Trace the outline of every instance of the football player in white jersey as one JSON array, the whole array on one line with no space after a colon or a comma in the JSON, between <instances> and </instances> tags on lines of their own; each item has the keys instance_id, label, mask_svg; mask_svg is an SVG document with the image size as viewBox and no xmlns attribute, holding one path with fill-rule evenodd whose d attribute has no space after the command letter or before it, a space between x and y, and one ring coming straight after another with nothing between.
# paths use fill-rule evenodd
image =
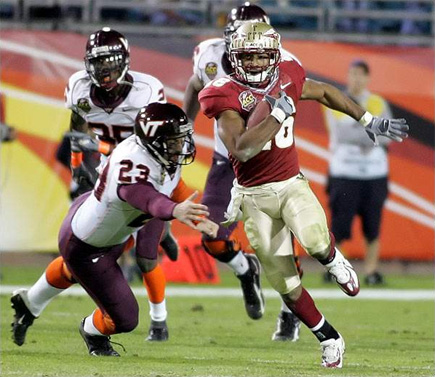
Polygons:
<instances>
[{"instance_id":1,"label":"football player in white jersey","mask_svg":"<svg viewBox=\"0 0 435 377\"><path fill-rule=\"evenodd\" d=\"M142 106L154 102L166 102L163 84L153 76L129 70L130 56L128 41L122 34L109 28L104 28L90 35L86 45L85 64L86 70L78 71L71 76L65 91L65 100L67 108L71 109L72 146L71 162L74 179L87 191L93 189L97 174L92 174L83 163L83 151L97 151L102 153L102 163L118 143L133 134L135 117ZM152 341L163 341L168 339L168 331L166 321L167 314L165 299L165 276L157 261L158 245L153 249L154 242L149 237L154 234L161 235L165 222L156 219L147 226L153 231L142 230L130 240L130 249L133 245L135 237L137 261L142 273L144 284L148 292L151 319L151 323L147 340ZM47 268L45 272L30 291L31 295L36 301L44 303L69 286L74 282L61 257L57 257ZM13 323L13 337L15 344L23 345L28 325L24 323L18 323L19 315ZM19 296L26 296L28 291L20 291L13 295L12 300L20 301ZM97 136L97 140L88 135L88 130L92 130ZM34 317L38 317L42 311L42 307L33 313ZM177 248L175 243L175 253Z\"/></svg>"},{"instance_id":2,"label":"football player in white jersey","mask_svg":"<svg viewBox=\"0 0 435 377\"><path fill-rule=\"evenodd\" d=\"M175 218L194 229L206 233L213 238L217 233L218 225L207 219L208 214L207 206L193 202L196 192L177 203L169 198L184 188L181 178L181 166L193 162L195 155L195 148L192 137L193 129L182 109L175 105L167 103L152 103L141 109L136 118L135 133L119 144L105 163L93 191L81 195L72 205L61 227L59 234L59 249L66 265L75 280L79 282L96 303L98 307L93 313L82 320L79 330L91 356L119 356L110 343L109 335L132 331L138 324L139 306L117 262L127 245L129 237L139 229L147 229L147 225L158 219L163 220L171 220ZM30 294L27 297L26 307L31 310ZM158 238L154 238L154 246L157 246Z\"/></svg>"},{"instance_id":3,"label":"football player in white jersey","mask_svg":"<svg viewBox=\"0 0 435 377\"><path fill-rule=\"evenodd\" d=\"M256 5L246 3L230 11L224 33L224 38L214 38L203 41L195 49L193 59L193 74L190 79L184 97L184 110L193 123L199 110L198 93L211 81L227 75L232 72L231 64L227 54L231 35L243 24L250 21L257 21L270 23L269 18L262 8ZM238 224L235 223L227 228L221 226L216 239L210 239L203 234L203 246L208 253L218 260L230 266L240 280L248 315L254 319L261 318L264 310L264 303L259 282L259 268L256 257L242 252L239 245L229 237ZM215 148L212 165L208 175L202 203L208 205L210 212L210 218L219 223L225 220L224 215L231 197L230 193L235 177L231 164L228 158L228 152L217 132L217 124L215 120L214 127ZM276 341L298 341L301 322L283 302L277 322L277 328L271 338ZM283 59L296 59L293 55L283 49L281 53ZM298 263L298 267L301 277L303 273Z\"/></svg>"}]
</instances>

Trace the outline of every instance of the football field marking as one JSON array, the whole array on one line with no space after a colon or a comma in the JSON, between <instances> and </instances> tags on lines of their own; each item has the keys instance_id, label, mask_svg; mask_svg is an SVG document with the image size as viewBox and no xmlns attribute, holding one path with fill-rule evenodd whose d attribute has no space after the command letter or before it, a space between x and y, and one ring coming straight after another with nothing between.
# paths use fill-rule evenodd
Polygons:
<instances>
[{"instance_id":1,"label":"football field marking","mask_svg":"<svg viewBox=\"0 0 435 377\"><path fill-rule=\"evenodd\" d=\"M367 300L408 301L419 301L426 300L435 301L435 291L427 289L425 290L411 289L365 289L361 290L358 296L351 298L337 289L312 289L308 291L314 299L338 299ZM238 288L200 287L166 287L166 297L196 297L200 298L215 297L224 297L228 298L237 297L242 297L242 291ZM73 286L61 293L64 296L83 296L87 294L80 286ZM12 294L13 291L24 287L13 285L4 285L0 287L0 295ZM279 298L278 293L270 289L263 289L263 293L266 298ZM141 287L134 287L132 290L136 296L141 297L146 296L146 290Z\"/></svg>"}]
</instances>

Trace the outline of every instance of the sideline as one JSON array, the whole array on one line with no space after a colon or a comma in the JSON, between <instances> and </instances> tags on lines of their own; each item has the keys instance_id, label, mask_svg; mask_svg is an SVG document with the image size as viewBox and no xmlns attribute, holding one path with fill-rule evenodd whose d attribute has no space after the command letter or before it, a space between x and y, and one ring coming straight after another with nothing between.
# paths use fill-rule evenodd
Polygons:
<instances>
[{"instance_id":1,"label":"sideline","mask_svg":"<svg viewBox=\"0 0 435 377\"><path fill-rule=\"evenodd\" d=\"M357 296L352 298L347 296L338 289L312 289L308 290L314 299L341 299L364 300L408 301L435 301L435 291L427 289L423 290L413 289L363 289ZM222 288L200 287L166 287L166 297L242 297L241 289L236 288ZM79 286L73 286L60 294L64 296L83 296L87 293ZM4 285L0 287L0 295L7 295L19 288L23 288L23 286L9 285ZM263 289L263 293L266 298L280 298L274 290L270 289ZM135 295L139 297L147 296L144 288L140 287L132 288Z\"/></svg>"}]
</instances>

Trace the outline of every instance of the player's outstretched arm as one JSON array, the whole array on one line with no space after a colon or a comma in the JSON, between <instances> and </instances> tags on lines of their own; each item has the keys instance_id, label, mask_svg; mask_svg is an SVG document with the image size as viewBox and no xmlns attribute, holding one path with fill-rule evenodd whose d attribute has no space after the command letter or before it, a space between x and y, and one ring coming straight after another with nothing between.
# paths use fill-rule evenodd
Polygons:
<instances>
[{"instance_id":1,"label":"player's outstretched arm","mask_svg":"<svg viewBox=\"0 0 435 377\"><path fill-rule=\"evenodd\" d=\"M193 123L199 111L200 105L198 99L198 95L200 91L204 88L204 86L199 78L196 74L193 74L189 80L188 84L185 91L183 102L183 109L188 117Z\"/></svg>"},{"instance_id":2,"label":"player's outstretched arm","mask_svg":"<svg viewBox=\"0 0 435 377\"><path fill-rule=\"evenodd\" d=\"M329 84L311 79L307 79L303 87L301 98L303 100L315 100L330 108L344 113L359 121L365 112L365 110L337 88Z\"/></svg>"},{"instance_id":3,"label":"player's outstretched arm","mask_svg":"<svg viewBox=\"0 0 435 377\"><path fill-rule=\"evenodd\" d=\"M309 79L305 83L303 89L301 99L308 99L315 100L330 108L344 113L352 117L363 125L369 137L371 138L375 145L379 144L377 136L384 136L393 140L400 142L408 136L409 127L405 119L388 119L375 117L360 106L338 89L329 84Z\"/></svg>"}]
</instances>

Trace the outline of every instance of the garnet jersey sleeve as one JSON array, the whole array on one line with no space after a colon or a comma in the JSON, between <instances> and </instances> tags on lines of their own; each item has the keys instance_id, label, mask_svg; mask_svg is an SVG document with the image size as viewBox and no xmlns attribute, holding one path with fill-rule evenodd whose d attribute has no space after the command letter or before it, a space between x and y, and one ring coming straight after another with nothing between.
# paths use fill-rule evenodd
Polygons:
<instances>
[{"instance_id":1,"label":"garnet jersey sleeve","mask_svg":"<svg viewBox=\"0 0 435 377\"><path fill-rule=\"evenodd\" d=\"M279 67L280 71L280 82L281 88L288 83L293 83L296 89L297 101L301 97L303 88L306 78L306 74L304 69L300 63L296 58L292 58L288 54L288 60L284 60L280 63Z\"/></svg>"},{"instance_id":2,"label":"garnet jersey sleeve","mask_svg":"<svg viewBox=\"0 0 435 377\"><path fill-rule=\"evenodd\" d=\"M240 111L238 104L234 100L232 94L234 94L231 85L231 80L228 78L220 78L209 83L199 94L198 99L200 103L201 109L208 118L212 118L216 117L225 110L229 110Z\"/></svg>"}]
</instances>

